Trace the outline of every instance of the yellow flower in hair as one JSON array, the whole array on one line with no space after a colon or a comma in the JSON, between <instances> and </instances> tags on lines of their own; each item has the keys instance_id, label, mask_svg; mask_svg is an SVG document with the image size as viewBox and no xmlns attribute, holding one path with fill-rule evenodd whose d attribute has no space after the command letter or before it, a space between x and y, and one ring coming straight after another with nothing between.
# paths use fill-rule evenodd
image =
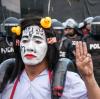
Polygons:
<instances>
[{"instance_id":1,"label":"yellow flower in hair","mask_svg":"<svg viewBox=\"0 0 100 99\"><path fill-rule=\"evenodd\" d=\"M15 34L19 36L21 33L21 27L19 26L15 27L12 27L11 30L13 33L17 33Z\"/></svg>"},{"instance_id":2,"label":"yellow flower in hair","mask_svg":"<svg viewBox=\"0 0 100 99\"><path fill-rule=\"evenodd\" d=\"M50 28L51 26L51 18L49 17L44 17L46 18L42 18L40 22L41 26L44 28Z\"/></svg>"}]
</instances>

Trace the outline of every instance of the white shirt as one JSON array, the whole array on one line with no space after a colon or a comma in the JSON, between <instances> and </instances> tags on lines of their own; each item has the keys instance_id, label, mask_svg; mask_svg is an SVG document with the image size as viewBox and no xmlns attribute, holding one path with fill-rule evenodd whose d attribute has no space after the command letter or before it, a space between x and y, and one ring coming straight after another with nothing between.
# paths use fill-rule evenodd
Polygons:
<instances>
[{"instance_id":1,"label":"white shirt","mask_svg":"<svg viewBox=\"0 0 100 99\"><path fill-rule=\"evenodd\" d=\"M21 76L20 79L20 80L17 85L13 99L51 99L51 95L50 82L48 74L48 72L49 71L45 70L37 76L33 81L30 81L28 77L26 72L24 71ZM77 74L73 72L68 71L66 76L65 89L64 87L63 97L62 95L61 99L87 99L87 91L84 83L78 74ZM1 99L9 99L9 98L11 94L12 89L14 85L14 83L10 84L9 83L1 95Z\"/></svg>"}]
</instances>

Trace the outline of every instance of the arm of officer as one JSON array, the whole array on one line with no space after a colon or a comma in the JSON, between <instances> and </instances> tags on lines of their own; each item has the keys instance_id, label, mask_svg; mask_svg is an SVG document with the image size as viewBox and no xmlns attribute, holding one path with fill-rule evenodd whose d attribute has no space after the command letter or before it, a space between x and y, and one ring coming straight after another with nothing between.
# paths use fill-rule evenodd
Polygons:
<instances>
[{"instance_id":1,"label":"arm of officer","mask_svg":"<svg viewBox=\"0 0 100 99\"><path fill-rule=\"evenodd\" d=\"M100 99L100 89L95 79L93 71L93 64L91 56L87 51L87 47L85 42L82 42L80 41L76 43L76 64L78 68L78 69L82 76L84 81L87 88L88 94L88 98L91 99Z\"/></svg>"}]
</instances>

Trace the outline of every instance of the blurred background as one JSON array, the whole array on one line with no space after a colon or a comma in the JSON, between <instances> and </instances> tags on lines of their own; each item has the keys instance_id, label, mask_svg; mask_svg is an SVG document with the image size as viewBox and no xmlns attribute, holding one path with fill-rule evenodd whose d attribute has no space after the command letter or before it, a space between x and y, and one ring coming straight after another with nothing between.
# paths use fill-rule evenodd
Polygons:
<instances>
[{"instance_id":1,"label":"blurred background","mask_svg":"<svg viewBox=\"0 0 100 99\"><path fill-rule=\"evenodd\" d=\"M8 17L12 16L14 17L21 18L29 16L35 16L33 15L44 16L49 15L53 18L55 18L61 21L65 21L64 20L69 18L70 17L74 18L76 21L81 22L81 20L82 20L89 16L95 16L100 15L100 10L99 12L100 6L100 0L0 0L0 22L1 22Z\"/></svg>"}]
</instances>

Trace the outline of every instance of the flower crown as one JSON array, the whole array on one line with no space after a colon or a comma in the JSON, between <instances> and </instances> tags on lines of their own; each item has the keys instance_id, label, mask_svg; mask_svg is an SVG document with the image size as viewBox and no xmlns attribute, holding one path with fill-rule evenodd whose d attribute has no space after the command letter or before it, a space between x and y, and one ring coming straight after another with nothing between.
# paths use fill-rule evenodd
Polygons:
<instances>
[{"instance_id":1,"label":"flower crown","mask_svg":"<svg viewBox=\"0 0 100 99\"><path fill-rule=\"evenodd\" d=\"M51 22L52 24L51 19L50 17L44 17L46 18L42 18L40 21L41 26L46 29L50 28L51 26ZM17 35L18 37L21 33L21 26L16 26L18 27L13 27L12 26L11 31Z\"/></svg>"}]
</instances>

